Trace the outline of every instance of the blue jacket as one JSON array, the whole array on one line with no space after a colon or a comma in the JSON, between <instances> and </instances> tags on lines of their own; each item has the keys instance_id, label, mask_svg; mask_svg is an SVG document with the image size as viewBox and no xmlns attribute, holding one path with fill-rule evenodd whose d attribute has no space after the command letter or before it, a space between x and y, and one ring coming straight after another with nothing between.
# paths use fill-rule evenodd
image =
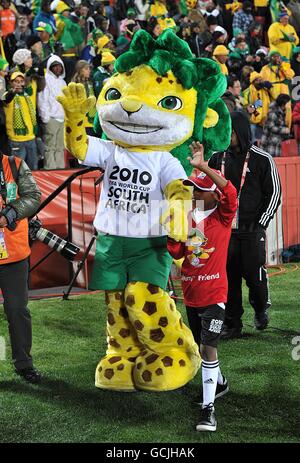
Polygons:
<instances>
[{"instance_id":1,"label":"blue jacket","mask_svg":"<svg viewBox=\"0 0 300 463\"><path fill-rule=\"evenodd\" d=\"M53 14L44 12L43 11L39 11L39 12L34 19L33 24L33 29L35 34L36 32L36 30L35 30L38 26L39 23L42 22L50 24L54 33L55 33L57 29L56 26L56 22Z\"/></svg>"},{"instance_id":2,"label":"blue jacket","mask_svg":"<svg viewBox=\"0 0 300 463\"><path fill-rule=\"evenodd\" d=\"M92 48L90 45L88 45L84 47L81 53L80 58L81 60L85 60L89 62L91 64L94 57L90 52Z\"/></svg>"}]
</instances>

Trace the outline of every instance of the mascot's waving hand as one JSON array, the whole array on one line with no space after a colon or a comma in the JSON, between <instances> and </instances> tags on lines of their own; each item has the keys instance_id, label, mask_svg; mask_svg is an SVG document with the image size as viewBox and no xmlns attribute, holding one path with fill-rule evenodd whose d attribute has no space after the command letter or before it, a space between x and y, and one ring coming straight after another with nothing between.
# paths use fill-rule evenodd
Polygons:
<instances>
[{"instance_id":1,"label":"mascot's waving hand","mask_svg":"<svg viewBox=\"0 0 300 463\"><path fill-rule=\"evenodd\" d=\"M93 97L86 99L83 85L71 83L63 91L64 95L58 98L65 111L65 144L69 151L86 165L100 167L105 171L99 204L94 224L99 233L95 261L96 274L92 287L106 290L108 346L106 356L101 359L96 370L96 386L100 388L127 391L138 389L158 391L175 389L184 385L194 377L200 365L199 351L190 331L183 322L174 302L165 290L172 261L166 247L167 234L177 241L185 241L187 237L187 213L190 207L191 190L181 182L191 170L187 159L191 142L196 139L204 143L206 158L214 150L226 150L230 141L230 116L220 97L226 89L226 81L217 64L208 59L195 59L186 43L180 39L170 30L166 30L156 41L142 29L135 34L129 51L120 56L115 63L115 73L105 84L98 99L95 126L101 127L109 141L85 135L84 117L94 103Z\"/></svg>"}]
</instances>

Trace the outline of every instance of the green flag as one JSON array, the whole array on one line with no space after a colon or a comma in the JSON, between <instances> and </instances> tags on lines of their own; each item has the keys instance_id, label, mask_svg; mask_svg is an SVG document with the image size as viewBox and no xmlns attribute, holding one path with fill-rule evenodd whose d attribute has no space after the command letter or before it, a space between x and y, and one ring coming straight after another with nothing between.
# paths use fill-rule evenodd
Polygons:
<instances>
[{"instance_id":1,"label":"green flag","mask_svg":"<svg viewBox=\"0 0 300 463\"><path fill-rule=\"evenodd\" d=\"M270 9L272 20L272 22L274 22L278 21L279 15L282 12L287 12L287 9L283 2L278 0L270 0Z\"/></svg>"},{"instance_id":2,"label":"green flag","mask_svg":"<svg viewBox=\"0 0 300 463\"><path fill-rule=\"evenodd\" d=\"M59 18L63 20L65 24L62 35L59 39L63 46L64 50L69 50L67 49L73 48L83 43L84 38L80 27L79 24L75 23L71 20L59 14Z\"/></svg>"},{"instance_id":3,"label":"green flag","mask_svg":"<svg viewBox=\"0 0 300 463\"><path fill-rule=\"evenodd\" d=\"M180 0L179 4L180 4L181 13L185 16L189 15L188 14L188 8L187 8L185 0Z\"/></svg>"}]
</instances>

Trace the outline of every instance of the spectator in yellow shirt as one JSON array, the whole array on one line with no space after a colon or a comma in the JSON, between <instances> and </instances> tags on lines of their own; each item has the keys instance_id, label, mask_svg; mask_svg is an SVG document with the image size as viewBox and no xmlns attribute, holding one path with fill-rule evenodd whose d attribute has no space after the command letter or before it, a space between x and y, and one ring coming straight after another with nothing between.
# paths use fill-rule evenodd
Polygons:
<instances>
[{"instance_id":1,"label":"spectator in yellow shirt","mask_svg":"<svg viewBox=\"0 0 300 463\"><path fill-rule=\"evenodd\" d=\"M245 103L247 112L250 116L252 139L252 143L260 140L262 135L264 122L265 122L268 113L270 102L270 97L269 90L272 85L269 81L263 81L263 80L260 74L254 71L250 75L250 83L249 92L246 99Z\"/></svg>"},{"instance_id":2,"label":"spectator in yellow shirt","mask_svg":"<svg viewBox=\"0 0 300 463\"><path fill-rule=\"evenodd\" d=\"M34 79L30 86L26 87L24 74L17 71L12 74L10 80L11 89L3 96L2 102L6 118L6 126L10 147L13 155L20 157L24 160L31 170L36 170L38 167L38 158L36 140L37 129L36 106L37 85Z\"/></svg>"},{"instance_id":3,"label":"spectator in yellow shirt","mask_svg":"<svg viewBox=\"0 0 300 463\"><path fill-rule=\"evenodd\" d=\"M299 41L298 36L294 27L289 24L289 18L288 13L282 12L279 16L279 21L275 22L270 26L268 31L268 35L270 46L270 51L276 49L280 54L288 59L290 59L292 55L292 51L294 46L298 45Z\"/></svg>"},{"instance_id":4,"label":"spectator in yellow shirt","mask_svg":"<svg viewBox=\"0 0 300 463\"><path fill-rule=\"evenodd\" d=\"M270 63L266 65L262 68L260 73L262 78L272 83L273 85L270 89L269 93L272 101L275 101L280 94L290 95L289 86L295 73L291 68L290 63L283 61L281 56L279 52L274 50L269 53ZM285 109L286 115L286 119L285 121L287 126L291 128L291 123L292 117L291 112L291 102L289 101L286 105Z\"/></svg>"}]
</instances>

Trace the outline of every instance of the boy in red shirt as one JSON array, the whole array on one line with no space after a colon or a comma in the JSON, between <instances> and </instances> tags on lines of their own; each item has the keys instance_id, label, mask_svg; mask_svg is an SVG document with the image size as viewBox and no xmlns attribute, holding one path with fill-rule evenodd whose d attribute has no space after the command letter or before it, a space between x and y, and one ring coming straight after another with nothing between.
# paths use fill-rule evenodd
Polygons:
<instances>
[{"instance_id":1,"label":"boy in red shirt","mask_svg":"<svg viewBox=\"0 0 300 463\"><path fill-rule=\"evenodd\" d=\"M193 197L193 209L191 213L192 227L186 244L168 239L168 249L173 258L178 259L184 257L182 268L182 287L189 323L195 339L200 346L200 351L202 358L202 371L203 399L200 420L196 427L197 431L216 431L216 421L214 411L214 399L223 395L229 390L226 378L221 374L217 354L217 346L225 316L225 308L228 287L226 271L227 254L233 220L236 214L237 206L237 193L235 187L215 170L208 167L203 158L203 146L195 141L191 146L192 156L189 160L192 165L201 172L196 176L190 177L182 183L194 186ZM204 207L195 207L200 205Z\"/></svg>"}]
</instances>

